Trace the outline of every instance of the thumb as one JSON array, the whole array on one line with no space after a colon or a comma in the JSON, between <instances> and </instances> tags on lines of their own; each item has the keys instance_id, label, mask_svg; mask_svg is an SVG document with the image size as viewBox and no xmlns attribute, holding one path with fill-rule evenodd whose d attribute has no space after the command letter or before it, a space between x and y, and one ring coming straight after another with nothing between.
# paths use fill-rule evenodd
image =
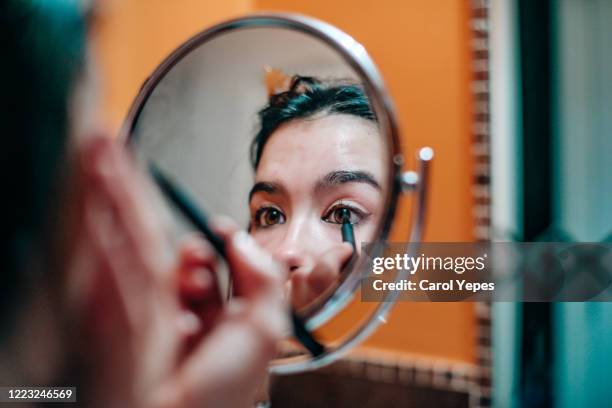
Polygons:
<instances>
[{"instance_id":1,"label":"thumb","mask_svg":"<svg viewBox=\"0 0 612 408\"><path fill-rule=\"evenodd\" d=\"M273 259L272 255L261 248L247 232L238 229L235 223L227 217L220 217L214 221L212 226L215 231L225 242L226 254L232 275L234 295L241 297L250 298L258 296L263 292L272 292L276 294L282 293L282 286L287 274L286 268L280 263Z\"/></svg>"},{"instance_id":2,"label":"thumb","mask_svg":"<svg viewBox=\"0 0 612 408\"><path fill-rule=\"evenodd\" d=\"M348 243L345 242L335 245L323 254L323 255L318 261L312 272L307 277L307 281L312 291L319 293L323 292L339 278L342 269L349 261L353 252L353 247Z\"/></svg>"}]
</instances>

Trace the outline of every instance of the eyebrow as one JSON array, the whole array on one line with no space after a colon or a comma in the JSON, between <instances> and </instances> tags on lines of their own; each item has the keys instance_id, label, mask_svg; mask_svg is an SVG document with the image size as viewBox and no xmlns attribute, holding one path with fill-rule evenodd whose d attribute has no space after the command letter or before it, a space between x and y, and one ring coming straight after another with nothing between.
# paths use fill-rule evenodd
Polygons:
<instances>
[{"instance_id":1,"label":"eyebrow","mask_svg":"<svg viewBox=\"0 0 612 408\"><path fill-rule=\"evenodd\" d=\"M259 192L264 192L270 194L278 194L284 191L284 187L276 183L270 182L258 182L254 184L249 193L249 203L254 195Z\"/></svg>"},{"instance_id":2,"label":"eyebrow","mask_svg":"<svg viewBox=\"0 0 612 408\"><path fill-rule=\"evenodd\" d=\"M340 185L348 183L364 183L370 185L380 191L381 187L372 174L368 172L358 170L354 171L346 170L336 170L338 171L333 171L327 174L318 181L314 191L318 191L325 190Z\"/></svg>"},{"instance_id":3,"label":"eyebrow","mask_svg":"<svg viewBox=\"0 0 612 408\"><path fill-rule=\"evenodd\" d=\"M337 170L328 173L319 180L315 187L315 192L319 192L325 190L344 184L351 183L363 183L368 184L381 191L380 185L372 174L368 172L362 171ZM284 187L278 183L270 182L258 182L254 184L249 193L249 203L256 193L262 192L270 194L279 194L285 191Z\"/></svg>"}]
</instances>

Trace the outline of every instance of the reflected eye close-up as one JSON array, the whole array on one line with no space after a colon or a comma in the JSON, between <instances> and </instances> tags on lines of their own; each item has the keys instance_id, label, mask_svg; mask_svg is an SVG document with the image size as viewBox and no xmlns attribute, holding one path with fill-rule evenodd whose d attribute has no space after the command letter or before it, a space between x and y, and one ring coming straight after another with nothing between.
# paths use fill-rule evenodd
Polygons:
<instances>
[{"instance_id":1,"label":"reflected eye close-up","mask_svg":"<svg viewBox=\"0 0 612 408\"><path fill-rule=\"evenodd\" d=\"M348 223L353 225L358 224L365 218L369 215L364 213L363 211L353 206L348 205L344 204L338 204L331 208L321 219L327 222L338 224Z\"/></svg>"},{"instance_id":2,"label":"reflected eye close-up","mask_svg":"<svg viewBox=\"0 0 612 408\"><path fill-rule=\"evenodd\" d=\"M279 224L284 224L286 220L285 219L285 215L279 209L272 207L262 207L255 212L254 217L253 223L255 228L264 228Z\"/></svg>"}]
</instances>

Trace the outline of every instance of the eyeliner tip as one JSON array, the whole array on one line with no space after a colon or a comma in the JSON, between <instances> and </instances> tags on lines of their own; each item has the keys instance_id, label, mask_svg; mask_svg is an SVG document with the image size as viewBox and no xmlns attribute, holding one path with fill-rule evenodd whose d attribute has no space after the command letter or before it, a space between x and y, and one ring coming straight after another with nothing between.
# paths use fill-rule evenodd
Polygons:
<instances>
[{"instance_id":1,"label":"eyeliner tip","mask_svg":"<svg viewBox=\"0 0 612 408\"><path fill-rule=\"evenodd\" d=\"M341 214L342 222L345 223L350 223L350 213L348 209L346 208L342 208L341 210Z\"/></svg>"}]
</instances>

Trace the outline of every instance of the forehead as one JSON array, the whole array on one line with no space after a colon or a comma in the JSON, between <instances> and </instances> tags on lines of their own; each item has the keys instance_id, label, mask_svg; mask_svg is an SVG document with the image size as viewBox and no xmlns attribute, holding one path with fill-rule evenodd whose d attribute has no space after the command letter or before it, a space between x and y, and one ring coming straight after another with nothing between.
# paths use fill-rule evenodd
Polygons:
<instances>
[{"instance_id":1,"label":"forehead","mask_svg":"<svg viewBox=\"0 0 612 408\"><path fill-rule=\"evenodd\" d=\"M318 177L334 170L361 170L370 172L382 183L385 167L385 144L375 123L352 115L335 114L317 118L291 121L275 131L266 143L256 175L256 180L282 179L293 175Z\"/></svg>"}]
</instances>

